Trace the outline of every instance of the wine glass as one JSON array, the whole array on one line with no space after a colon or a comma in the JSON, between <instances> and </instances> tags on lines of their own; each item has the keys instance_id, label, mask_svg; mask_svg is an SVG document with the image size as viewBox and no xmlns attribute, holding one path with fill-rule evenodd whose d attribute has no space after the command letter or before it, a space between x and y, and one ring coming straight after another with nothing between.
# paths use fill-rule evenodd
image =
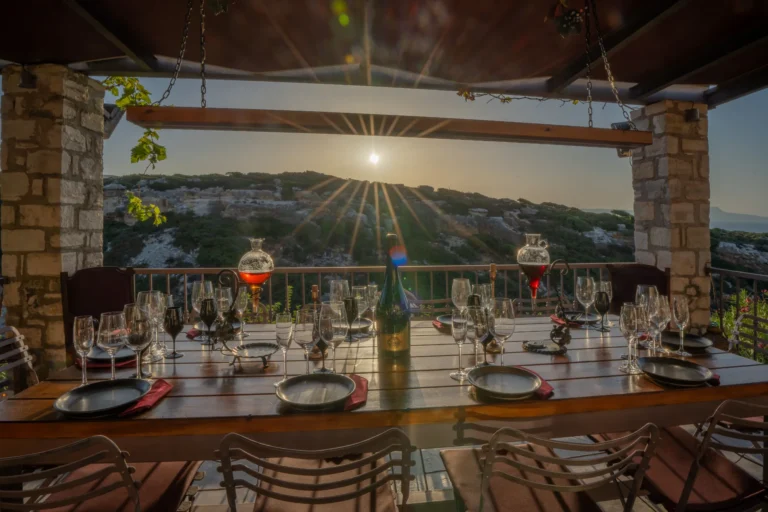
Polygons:
<instances>
[{"instance_id":1,"label":"wine glass","mask_svg":"<svg viewBox=\"0 0 768 512\"><path fill-rule=\"evenodd\" d=\"M296 320L294 330L294 341L304 349L306 361L306 374L309 375L309 358L310 352L316 342L314 334L317 312L310 310L299 310L296 314Z\"/></svg>"},{"instance_id":2,"label":"wine glass","mask_svg":"<svg viewBox=\"0 0 768 512\"><path fill-rule=\"evenodd\" d=\"M647 320L647 329L649 334L646 344L646 348L653 352L661 348L660 345L661 342L660 337L661 324L662 320L660 307L661 303L661 296L648 296L646 299L645 308L645 312Z\"/></svg>"},{"instance_id":3,"label":"wine glass","mask_svg":"<svg viewBox=\"0 0 768 512\"><path fill-rule=\"evenodd\" d=\"M450 374L451 378L458 381L462 381L466 379L467 375L462 366L462 347L466 339L467 329L467 313L465 309L455 308L452 311L451 331L454 341L458 344L459 356L458 369Z\"/></svg>"},{"instance_id":4,"label":"wine glass","mask_svg":"<svg viewBox=\"0 0 768 512\"><path fill-rule=\"evenodd\" d=\"M158 329L163 317L165 308L165 299L162 293L158 291L142 291L137 294L136 301L137 306L142 309L147 316L153 330L153 338L151 344L152 348L148 351L146 361L144 362L151 362L159 360L165 355L165 346L159 342Z\"/></svg>"},{"instance_id":5,"label":"wine glass","mask_svg":"<svg viewBox=\"0 0 768 512\"><path fill-rule=\"evenodd\" d=\"M576 285L576 295L577 301L585 308L584 319L584 326L585 330L589 330L589 310L595 301L595 283L593 278L586 276L588 277L578 277Z\"/></svg>"},{"instance_id":6,"label":"wine glass","mask_svg":"<svg viewBox=\"0 0 768 512\"><path fill-rule=\"evenodd\" d=\"M501 365L504 366L504 343L514 334L515 328L515 314L512 300L507 298L502 298L493 300L493 306L492 315L488 320L492 319L492 323L490 327L491 332L495 340L499 342L501 346Z\"/></svg>"},{"instance_id":7,"label":"wine glass","mask_svg":"<svg viewBox=\"0 0 768 512\"><path fill-rule=\"evenodd\" d=\"M280 313L276 315L276 340L282 351L283 357L283 379L273 384L276 388L287 379L287 352L293 340L294 325L290 313Z\"/></svg>"},{"instance_id":8,"label":"wine glass","mask_svg":"<svg viewBox=\"0 0 768 512\"><path fill-rule=\"evenodd\" d=\"M668 297L660 294L659 301L659 317L658 322L659 334L658 338L659 344L659 350L663 353L668 355L671 352L668 348L664 347L661 341L663 333L668 327L672 319L672 314Z\"/></svg>"},{"instance_id":9,"label":"wine glass","mask_svg":"<svg viewBox=\"0 0 768 512\"><path fill-rule=\"evenodd\" d=\"M214 298L216 302L218 314L218 319L222 321L224 320L224 316L231 308L233 300L232 289L228 287L218 287L214 292Z\"/></svg>"},{"instance_id":10,"label":"wine glass","mask_svg":"<svg viewBox=\"0 0 768 512\"><path fill-rule=\"evenodd\" d=\"M342 302L324 302L321 306L319 314L318 327L320 337L325 344L330 347L333 353L333 368L326 368L323 357L321 369L315 371L315 373L335 373L335 351L338 343L346 337L348 326L346 319L342 317L345 314Z\"/></svg>"},{"instance_id":11,"label":"wine glass","mask_svg":"<svg viewBox=\"0 0 768 512\"><path fill-rule=\"evenodd\" d=\"M481 300L481 306L487 309L493 308L493 298L492 288L491 284L487 283L485 284L480 284L472 285L472 294L478 295Z\"/></svg>"},{"instance_id":12,"label":"wine glass","mask_svg":"<svg viewBox=\"0 0 768 512\"><path fill-rule=\"evenodd\" d=\"M368 307L371 309L373 321L370 331L371 336L377 334L375 327L375 313L379 298L380 294L378 290L378 285L374 284L367 284L367 291Z\"/></svg>"},{"instance_id":13,"label":"wine glass","mask_svg":"<svg viewBox=\"0 0 768 512\"><path fill-rule=\"evenodd\" d=\"M471 293L471 288L470 281L465 278L455 278L452 283L451 296L454 307L461 309L466 309L469 296Z\"/></svg>"},{"instance_id":14,"label":"wine glass","mask_svg":"<svg viewBox=\"0 0 768 512\"><path fill-rule=\"evenodd\" d=\"M192 294L191 292L192 308L199 317L202 300L206 298L213 298L213 283L210 281L197 281L192 283Z\"/></svg>"},{"instance_id":15,"label":"wine glass","mask_svg":"<svg viewBox=\"0 0 768 512\"><path fill-rule=\"evenodd\" d=\"M628 342L629 352L627 360L620 365L619 370L625 373L632 374L638 374L643 372L637 365L636 360L636 350L638 330L639 325L638 321L639 315L638 306L633 303L626 303L621 307L620 318L620 328L622 333Z\"/></svg>"},{"instance_id":16,"label":"wine glass","mask_svg":"<svg viewBox=\"0 0 768 512\"><path fill-rule=\"evenodd\" d=\"M238 290L238 293L235 299L235 310L237 317L240 322L240 327L238 335L241 346L243 343L243 338L248 337L248 335L245 331L245 319L244 314L248 307L250 299L249 289L247 285L241 285Z\"/></svg>"},{"instance_id":17,"label":"wine glass","mask_svg":"<svg viewBox=\"0 0 768 512\"><path fill-rule=\"evenodd\" d=\"M126 326L125 315L121 312L108 312L100 315L97 345L105 351L110 356L111 362L111 380L116 380L115 365L115 355L126 343Z\"/></svg>"},{"instance_id":18,"label":"wine glass","mask_svg":"<svg viewBox=\"0 0 768 512\"><path fill-rule=\"evenodd\" d=\"M175 307L167 307L165 312L164 323L165 331L172 337L173 347L173 351L165 356L168 359L175 359L183 357L183 354L176 351L175 346L176 338L183 328L183 312L181 306Z\"/></svg>"},{"instance_id":19,"label":"wine glass","mask_svg":"<svg viewBox=\"0 0 768 512\"><path fill-rule=\"evenodd\" d=\"M611 301L610 297L607 292L601 290L595 293L595 307L597 311L601 316L601 325L598 330L603 333L610 332L610 328L606 327L606 315L610 309Z\"/></svg>"},{"instance_id":20,"label":"wine glass","mask_svg":"<svg viewBox=\"0 0 768 512\"><path fill-rule=\"evenodd\" d=\"M489 311L481 306L470 306L466 309L469 320L468 324L474 325L474 334L476 342L483 346L484 356L484 361L475 366L487 366L491 364L487 360L487 344L491 341L492 337L489 326L491 321L489 321L490 315Z\"/></svg>"},{"instance_id":21,"label":"wine glass","mask_svg":"<svg viewBox=\"0 0 768 512\"><path fill-rule=\"evenodd\" d=\"M478 339L475 332L474 320L472 316L468 310L467 312L467 332L466 336L467 342L473 345L475 354L475 363L474 367L477 367L481 365L479 355L479 351L481 344Z\"/></svg>"},{"instance_id":22,"label":"wine glass","mask_svg":"<svg viewBox=\"0 0 768 512\"><path fill-rule=\"evenodd\" d=\"M211 328L218 316L215 298L211 297L209 298L204 298L200 305L200 317L207 329L207 339L201 344L208 346L215 345L211 337Z\"/></svg>"},{"instance_id":23,"label":"wine glass","mask_svg":"<svg viewBox=\"0 0 768 512\"><path fill-rule=\"evenodd\" d=\"M352 286L352 297L355 299L357 311L357 317L355 321L358 333L354 336L359 339L368 337L368 334L365 333L363 329L363 315L368 307L368 302L367 298L368 294L367 290L367 286Z\"/></svg>"},{"instance_id":24,"label":"wine glass","mask_svg":"<svg viewBox=\"0 0 768 512\"><path fill-rule=\"evenodd\" d=\"M346 298L350 296L349 282L345 280L332 280L330 283L330 302L337 302L342 301Z\"/></svg>"},{"instance_id":25,"label":"wine glass","mask_svg":"<svg viewBox=\"0 0 768 512\"><path fill-rule=\"evenodd\" d=\"M344 298L342 302L343 302L347 320L349 327L347 337L347 341L353 341L352 331L352 327L354 320L357 316L357 301L353 297L349 296Z\"/></svg>"},{"instance_id":26,"label":"wine glass","mask_svg":"<svg viewBox=\"0 0 768 512\"><path fill-rule=\"evenodd\" d=\"M681 295L677 295L673 297L672 312L673 319L679 330L680 334L680 348L673 353L682 357L689 357L691 354L684 350L684 343L685 329L689 323L690 317L688 302L688 297Z\"/></svg>"},{"instance_id":27,"label":"wine glass","mask_svg":"<svg viewBox=\"0 0 768 512\"><path fill-rule=\"evenodd\" d=\"M657 287L653 285L639 285L636 287L635 304L645 308L645 314L648 318L650 315L650 300L653 298L657 299L659 295ZM651 344L647 343L641 343L641 346L648 348L652 348ZM645 331L640 334L646 334L646 338L650 339L650 332Z\"/></svg>"},{"instance_id":28,"label":"wine glass","mask_svg":"<svg viewBox=\"0 0 768 512\"><path fill-rule=\"evenodd\" d=\"M81 382L81 386L87 385L87 373L86 369L87 361L87 355L93 346L94 340L94 324L92 316L77 316L74 320L73 333L74 347L77 353L80 357L82 375Z\"/></svg>"},{"instance_id":29,"label":"wine glass","mask_svg":"<svg viewBox=\"0 0 768 512\"><path fill-rule=\"evenodd\" d=\"M604 292L608 294L609 306L609 312L611 303L612 305L613 294L612 283L609 281L604 281L602 280L597 283L596 291L600 291ZM605 321L605 325L609 327L614 325L610 320L606 322Z\"/></svg>"},{"instance_id":30,"label":"wine glass","mask_svg":"<svg viewBox=\"0 0 768 512\"><path fill-rule=\"evenodd\" d=\"M142 352L152 343L152 328L151 321L143 309L134 303L125 305L123 309L123 313L125 318L126 334L126 344L136 355L136 378L141 379L146 377L142 374L141 361ZM150 375L145 376L150 378Z\"/></svg>"}]
</instances>

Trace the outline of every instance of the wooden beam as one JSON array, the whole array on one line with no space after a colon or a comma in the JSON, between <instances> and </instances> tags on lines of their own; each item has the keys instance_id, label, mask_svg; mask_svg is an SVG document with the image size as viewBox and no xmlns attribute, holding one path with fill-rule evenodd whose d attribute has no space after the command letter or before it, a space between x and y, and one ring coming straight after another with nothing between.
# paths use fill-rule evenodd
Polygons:
<instances>
[{"instance_id":1,"label":"wooden beam","mask_svg":"<svg viewBox=\"0 0 768 512\"><path fill-rule=\"evenodd\" d=\"M709 51L700 51L687 60L679 62L675 65L665 66L656 74L629 89L629 94L632 99L641 101L658 92L670 86L684 81L693 75L733 57L740 53L768 40L768 26L762 24L758 28L733 35L723 40L713 42L709 47Z\"/></svg>"},{"instance_id":2,"label":"wooden beam","mask_svg":"<svg viewBox=\"0 0 768 512\"><path fill-rule=\"evenodd\" d=\"M144 71L151 71L155 70L157 66L157 62L153 54L140 48L139 43L135 41L127 34L122 33L118 36L117 29L108 27L104 22L96 17L84 6L77 0L64 0L65 4L74 12L84 20L102 36L115 46L135 63Z\"/></svg>"},{"instance_id":3,"label":"wooden beam","mask_svg":"<svg viewBox=\"0 0 768 512\"><path fill-rule=\"evenodd\" d=\"M742 97L768 87L768 64L735 78L720 84L712 90L705 93L705 100L710 108L714 108L725 103Z\"/></svg>"},{"instance_id":4,"label":"wooden beam","mask_svg":"<svg viewBox=\"0 0 768 512\"><path fill-rule=\"evenodd\" d=\"M443 139L534 143L613 148L634 148L652 144L652 133L647 131L628 131L570 126L465 119L398 116L399 125L404 127L401 132L395 131L397 136ZM287 111L186 107L128 107L127 120L142 127L177 129L248 131L294 133L339 134L356 135L360 133L347 120L361 115L325 112ZM383 114L365 114L376 126L383 121Z\"/></svg>"},{"instance_id":5,"label":"wooden beam","mask_svg":"<svg viewBox=\"0 0 768 512\"><path fill-rule=\"evenodd\" d=\"M617 30L605 35L603 39L606 53L609 57L639 36L651 30L670 15L678 11L691 1L689 0L676 0L667 5L637 15L626 22ZM558 73L552 76L547 82L547 89L553 93L559 92L585 74L585 57L583 54L569 63ZM602 57L599 45L595 43L590 48L590 55L594 56L591 63L592 68L602 65Z\"/></svg>"}]
</instances>

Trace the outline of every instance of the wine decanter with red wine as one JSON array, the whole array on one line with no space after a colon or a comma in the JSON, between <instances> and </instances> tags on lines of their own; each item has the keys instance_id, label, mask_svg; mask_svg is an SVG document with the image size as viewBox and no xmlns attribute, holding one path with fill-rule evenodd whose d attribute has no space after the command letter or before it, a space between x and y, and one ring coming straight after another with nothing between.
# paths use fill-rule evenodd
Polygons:
<instances>
[{"instance_id":1,"label":"wine decanter with red wine","mask_svg":"<svg viewBox=\"0 0 768 512\"><path fill-rule=\"evenodd\" d=\"M520 266L521 271L525 274L528 280L528 285L531 292L532 305L535 309L537 294L543 275L547 272L550 262L550 256L547 250L549 244L542 239L540 234L526 234L526 245L519 250L517 256L517 261Z\"/></svg>"},{"instance_id":2,"label":"wine decanter with red wine","mask_svg":"<svg viewBox=\"0 0 768 512\"><path fill-rule=\"evenodd\" d=\"M271 276L274 270L274 263L270 255L262 250L262 244L265 239L257 238L250 239L251 245L251 250L242 256L238 265L238 276L241 281L250 287L252 299L254 315L259 315L260 311L259 305L261 289L264 284Z\"/></svg>"}]
</instances>

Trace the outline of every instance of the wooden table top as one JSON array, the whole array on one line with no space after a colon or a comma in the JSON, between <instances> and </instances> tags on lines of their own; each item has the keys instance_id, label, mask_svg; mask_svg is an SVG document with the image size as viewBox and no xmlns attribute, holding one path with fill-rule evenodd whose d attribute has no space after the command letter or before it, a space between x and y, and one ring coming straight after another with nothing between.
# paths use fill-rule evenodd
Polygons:
<instances>
[{"instance_id":1,"label":"wooden table top","mask_svg":"<svg viewBox=\"0 0 768 512\"><path fill-rule=\"evenodd\" d=\"M524 352L522 340L547 340L552 325L548 318L519 318L515 335L506 343L505 364L527 366L549 381L555 390L552 399L490 404L476 402L470 386L453 381L448 375L458 365L458 350L451 337L435 330L429 321L413 320L411 357L403 363L388 363L377 359L372 340L342 344L337 350L337 370L360 374L370 381L367 405L353 412L297 413L286 410L275 396L273 384L283 376L281 352L274 354L270 366L264 369L260 363L243 363L241 367L230 366L231 358L187 339L176 344L185 357L149 365L153 377L164 378L174 385L172 392L151 410L132 418L79 421L65 419L51 408L56 397L80 384L80 370L71 366L0 405L0 439L42 439L77 438L98 434L123 437L144 436L222 435L231 432L289 432L450 423L459 412L505 418L536 418L589 411L620 411L636 408L718 401L730 398L748 399L768 395L768 365L713 348L689 359L714 370L720 376L721 386L690 389L664 389L643 376L629 376L617 371L627 344L615 326L607 335L575 329L567 355L553 356ZM288 374L295 375L305 372L303 351L294 345L288 352ZM249 325L250 340L274 340L273 325ZM466 367L474 363L474 350L465 344L463 362ZM108 379L110 370L89 370L89 379ZM128 377L135 369L118 369L118 377ZM320 361L310 361L311 366L319 367Z\"/></svg>"}]
</instances>

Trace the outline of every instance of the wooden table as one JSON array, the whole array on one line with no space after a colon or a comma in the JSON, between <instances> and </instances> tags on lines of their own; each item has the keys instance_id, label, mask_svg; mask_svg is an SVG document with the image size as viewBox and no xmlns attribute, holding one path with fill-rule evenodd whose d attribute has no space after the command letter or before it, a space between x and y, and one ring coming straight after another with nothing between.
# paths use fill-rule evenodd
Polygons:
<instances>
[{"instance_id":1,"label":"wooden table","mask_svg":"<svg viewBox=\"0 0 768 512\"><path fill-rule=\"evenodd\" d=\"M617 370L627 346L616 327L607 335L575 329L567 355L551 356L523 352L521 341L547 339L551 325L548 318L519 318L516 333L506 345L505 364L526 365L548 380L556 392L551 399L489 404L479 403L473 398L470 386L453 381L448 375L458 364L457 348L450 336L438 333L428 321L413 321L411 358L398 364L377 360L373 340L342 344L337 351L337 368L346 373L357 373L369 379L368 404L354 412L301 414L284 410L274 393L273 383L281 378L283 370L280 352L265 370L260 363L243 363L241 367L230 366L231 359L187 339L176 344L185 357L150 365L153 376L167 379L175 388L152 410L134 418L78 421L64 419L50 407L54 399L79 384L80 371L73 366L53 375L48 380L0 404L0 453L4 456L42 450L97 433L110 436L137 461L210 459L224 433L239 432L276 444L313 447L346 443L392 426L402 426L420 448L451 446L471 437L464 428L469 424L510 425L556 437L639 427L650 420L660 425L687 424L704 420L723 399L738 398L765 404L768 393L768 366L713 348L690 359L719 373L721 386L679 390L663 389L642 376L627 376ZM303 352L296 346L288 352L288 374L293 375L305 372ZM273 326L251 326L248 341L259 339L274 340ZM89 371L91 380L109 378L109 370ZM473 349L466 345L463 364L473 364ZM121 369L118 376L129 376L135 369Z\"/></svg>"}]
</instances>

